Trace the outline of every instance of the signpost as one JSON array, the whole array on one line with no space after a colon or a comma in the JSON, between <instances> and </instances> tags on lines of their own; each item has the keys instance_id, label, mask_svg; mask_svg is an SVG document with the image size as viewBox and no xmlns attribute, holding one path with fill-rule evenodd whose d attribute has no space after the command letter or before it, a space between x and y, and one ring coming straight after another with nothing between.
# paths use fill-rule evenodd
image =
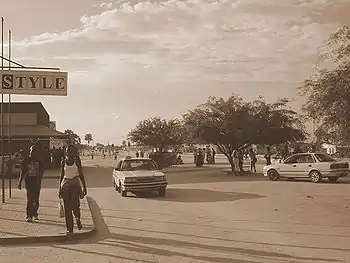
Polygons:
<instances>
[{"instance_id":1,"label":"signpost","mask_svg":"<svg viewBox=\"0 0 350 263\"><path fill-rule=\"evenodd\" d=\"M9 30L9 37L8 58L4 58L4 18L1 16L1 65L0 78L1 104L0 110L1 112L1 154L2 162L1 166L2 176L2 202L5 202L5 167L4 162L5 158L4 137L4 94L8 94L8 112L9 116L8 127L8 149L7 149L10 159L12 158L11 150L11 94L22 95L42 95L63 96L67 96L68 74L67 72L61 72L59 68L37 67L26 67L18 63L11 60L11 30ZM11 198L11 177L9 180L9 195ZM4 60L9 63L8 67L4 67Z\"/></svg>"},{"instance_id":2,"label":"signpost","mask_svg":"<svg viewBox=\"0 0 350 263\"><path fill-rule=\"evenodd\" d=\"M2 70L0 79L2 84L1 89L3 94L11 94L34 95L48 95L67 96L67 72L43 71L25 70Z\"/></svg>"}]
</instances>

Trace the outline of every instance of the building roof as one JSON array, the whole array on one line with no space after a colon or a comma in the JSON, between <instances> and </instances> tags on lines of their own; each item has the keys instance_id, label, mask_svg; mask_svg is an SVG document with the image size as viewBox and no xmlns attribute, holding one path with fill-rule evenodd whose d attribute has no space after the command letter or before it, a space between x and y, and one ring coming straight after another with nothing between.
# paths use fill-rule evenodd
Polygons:
<instances>
[{"instance_id":1,"label":"building roof","mask_svg":"<svg viewBox=\"0 0 350 263\"><path fill-rule=\"evenodd\" d=\"M48 113L46 109L41 102L11 102L11 112L14 113L34 113L38 111L40 109L45 111L48 116ZM9 108L8 107L9 103L7 102L1 103L0 101L0 105L3 104L3 107L4 113L8 113L9 112Z\"/></svg>"},{"instance_id":2,"label":"building roof","mask_svg":"<svg viewBox=\"0 0 350 263\"><path fill-rule=\"evenodd\" d=\"M11 127L11 136L14 137L19 138L17 137L24 138L33 137L46 138L53 137L66 138L67 136L66 134L49 128L50 127L34 125L36 126L29 125L23 126L17 126L17 125ZM4 137L8 137L8 126L4 126ZM1 139L1 134L0 137Z\"/></svg>"}]
</instances>

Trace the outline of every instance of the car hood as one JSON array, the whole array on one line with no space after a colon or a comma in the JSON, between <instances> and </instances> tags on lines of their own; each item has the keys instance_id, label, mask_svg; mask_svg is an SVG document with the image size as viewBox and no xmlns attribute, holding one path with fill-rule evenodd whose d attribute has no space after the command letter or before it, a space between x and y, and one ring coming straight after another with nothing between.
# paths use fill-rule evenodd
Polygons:
<instances>
[{"instance_id":1,"label":"car hood","mask_svg":"<svg viewBox=\"0 0 350 263\"><path fill-rule=\"evenodd\" d=\"M142 177L159 176L163 176L164 174L163 172L159 171L122 171L123 175L126 177Z\"/></svg>"}]
</instances>

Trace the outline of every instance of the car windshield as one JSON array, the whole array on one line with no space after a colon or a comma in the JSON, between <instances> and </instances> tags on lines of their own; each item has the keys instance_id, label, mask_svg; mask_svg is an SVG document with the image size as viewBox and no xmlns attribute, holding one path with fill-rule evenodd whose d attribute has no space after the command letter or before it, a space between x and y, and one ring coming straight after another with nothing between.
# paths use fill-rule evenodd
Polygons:
<instances>
[{"instance_id":1,"label":"car windshield","mask_svg":"<svg viewBox=\"0 0 350 263\"><path fill-rule=\"evenodd\" d=\"M318 160L320 162L333 162L334 160L333 158L326 154L315 154L315 156Z\"/></svg>"},{"instance_id":2,"label":"car windshield","mask_svg":"<svg viewBox=\"0 0 350 263\"><path fill-rule=\"evenodd\" d=\"M123 163L122 171L133 171L150 170L156 170L157 168L155 164L152 160L125 160Z\"/></svg>"}]
</instances>

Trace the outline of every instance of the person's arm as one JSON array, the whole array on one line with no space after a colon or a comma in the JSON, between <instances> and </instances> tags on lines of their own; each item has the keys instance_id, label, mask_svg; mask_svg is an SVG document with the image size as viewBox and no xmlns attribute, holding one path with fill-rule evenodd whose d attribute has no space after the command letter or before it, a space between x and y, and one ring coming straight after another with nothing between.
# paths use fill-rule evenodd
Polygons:
<instances>
[{"instance_id":1,"label":"person's arm","mask_svg":"<svg viewBox=\"0 0 350 263\"><path fill-rule=\"evenodd\" d=\"M26 166L27 168L26 162L24 159L21 163L20 175L18 183L18 188L21 189L22 182L25 178L27 173Z\"/></svg>"},{"instance_id":2,"label":"person's arm","mask_svg":"<svg viewBox=\"0 0 350 263\"><path fill-rule=\"evenodd\" d=\"M61 169L59 181L59 189L60 187L62 182L65 175L65 169L64 171L65 164L65 160L62 160L61 163Z\"/></svg>"},{"instance_id":3,"label":"person's arm","mask_svg":"<svg viewBox=\"0 0 350 263\"><path fill-rule=\"evenodd\" d=\"M83 186L83 191L85 196L87 193L87 189L85 179L83 172L81 161L80 157L77 157L76 161L77 169L78 167L79 177L81 182Z\"/></svg>"}]
</instances>

